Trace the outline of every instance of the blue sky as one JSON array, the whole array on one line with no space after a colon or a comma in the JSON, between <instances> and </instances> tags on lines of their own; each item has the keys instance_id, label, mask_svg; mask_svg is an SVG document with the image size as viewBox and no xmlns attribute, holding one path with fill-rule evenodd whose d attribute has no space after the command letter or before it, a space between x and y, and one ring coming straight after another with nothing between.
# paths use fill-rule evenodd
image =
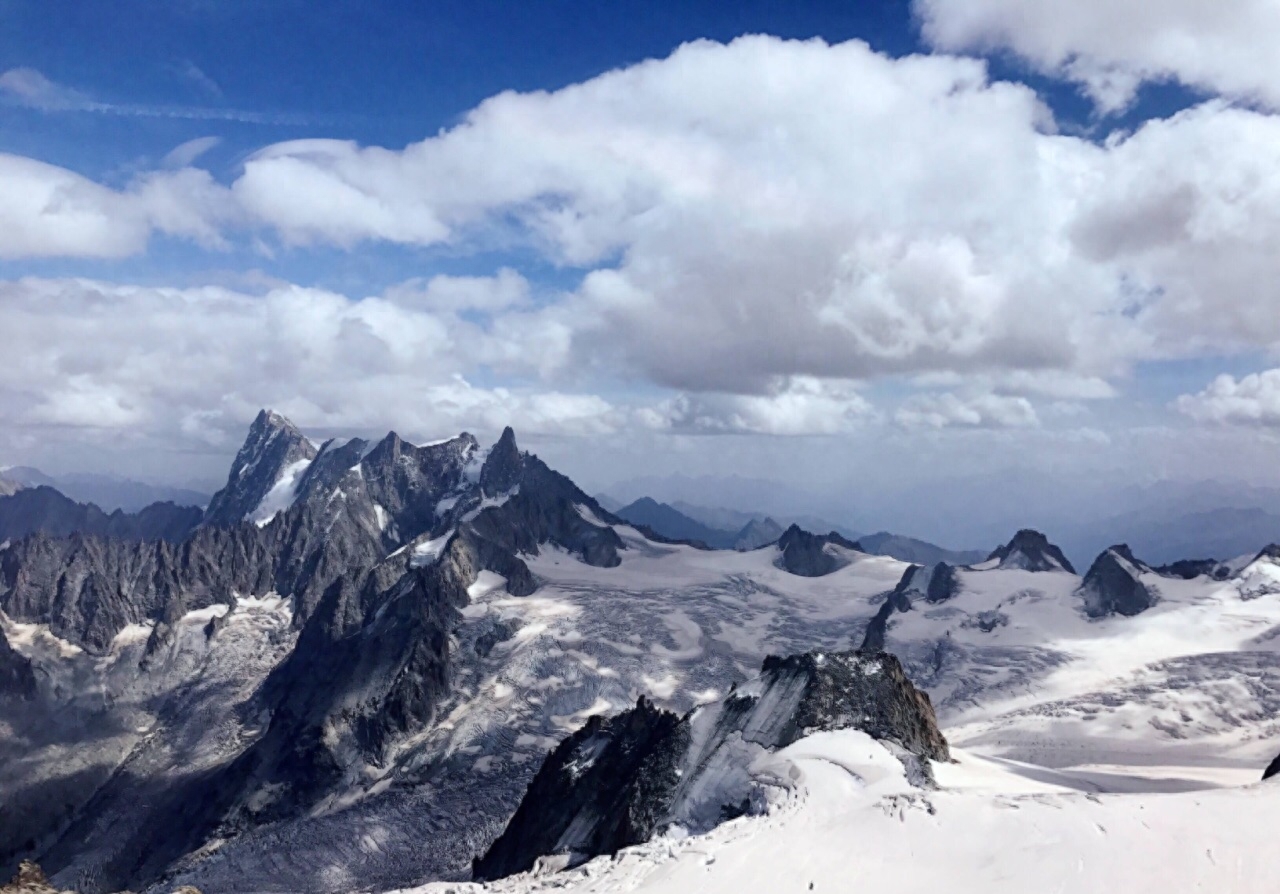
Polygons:
<instances>
[{"instance_id":1,"label":"blue sky","mask_svg":"<svg viewBox=\"0 0 1280 894\"><path fill-rule=\"evenodd\" d=\"M422 439L465 427L485 436L511 421L530 443L596 488L639 475L738 473L870 501L863 469L877 468L877 501L929 479L982 482L1010 467L1074 482L1232 477L1247 483L1280 484L1269 459L1279 418L1280 266L1269 248L1280 235L1280 80L1269 60L1280 25L1274 0L1164 9L1134 0L1025 5L1009 0L795 3L584 3L118 2L111 5L0 0L0 320L19 348L0 380L0 460L207 483L217 479L257 406L272 404L318 436L397 430Z\"/></svg>"}]
</instances>

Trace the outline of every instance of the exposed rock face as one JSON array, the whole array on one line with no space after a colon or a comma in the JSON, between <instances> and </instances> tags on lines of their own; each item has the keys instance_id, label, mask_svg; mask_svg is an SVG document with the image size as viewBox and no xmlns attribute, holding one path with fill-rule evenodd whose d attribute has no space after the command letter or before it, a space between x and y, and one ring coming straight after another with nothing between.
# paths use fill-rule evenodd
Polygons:
<instances>
[{"instance_id":1,"label":"exposed rock face","mask_svg":"<svg viewBox=\"0 0 1280 894\"><path fill-rule=\"evenodd\" d=\"M1225 580L1229 578L1231 573L1230 568L1214 559L1205 559L1201 560L1180 560L1154 569L1159 575L1188 580L1201 576L1207 576L1217 580Z\"/></svg>"},{"instance_id":2,"label":"exposed rock face","mask_svg":"<svg viewBox=\"0 0 1280 894\"><path fill-rule=\"evenodd\" d=\"M1149 567L1135 558L1127 545L1122 544L1108 548L1095 559L1087 573L1078 592L1083 600L1085 613L1093 619L1115 614L1130 616L1138 614L1155 604L1159 597L1155 588L1142 580L1142 575L1151 571Z\"/></svg>"},{"instance_id":3,"label":"exposed rock face","mask_svg":"<svg viewBox=\"0 0 1280 894\"><path fill-rule=\"evenodd\" d=\"M1266 780L1280 773L1280 755L1277 755L1277 757L1273 759L1264 771L1262 779Z\"/></svg>"},{"instance_id":4,"label":"exposed rock face","mask_svg":"<svg viewBox=\"0 0 1280 894\"><path fill-rule=\"evenodd\" d=\"M539 856L558 853L572 854L579 861L594 854L613 853L628 845L647 840L657 830L654 806L667 803L680 780L676 773L688 744L688 727L678 715L658 709L642 697L635 708L610 718L594 714L582 728L565 739L546 759L503 834L474 865L473 874L477 880L495 879L527 870Z\"/></svg>"},{"instance_id":5,"label":"exposed rock face","mask_svg":"<svg viewBox=\"0 0 1280 894\"><path fill-rule=\"evenodd\" d=\"M519 485L523 470L523 460L517 446L513 429L508 425L503 431L498 442L493 446L485 460L480 477L480 487L484 496L491 497L510 492L514 488Z\"/></svg>"},{"instance_id":6,"label":"exposed rock face","mask_svg":"<svg viewBox=\"0 0 1280 894\"><path fill-rule=\"evenodd\" d=\"M1013 569L1037 572L1054 571L1066 571L1074 574L1075 570L1060 549L1049 541L1045 535L1035 530L1024 529L1017 532L1009 543L994 550L988 557L987 562L996 561L999 569Z\"/></svg>"},{"instance_id":7,"label":"exposed rock face","mask_svg":"<svg viewBox=\"0 0 1280 894\"><path fill-rule=\"evenodd\" d=\"M128 540L165 540L176 543L186 538L201 520L204 514L198 507L161 503L151 505L134 514L117 510L107 515L95 505L76 503L48 485L20 489L7 496L0 496L0 542L17 540L37 531L61 538L74 533L91 534Z\"/></svg>"},{"instance_id":8,"label":"exposed rock face","mask_svg":"<svg viewBox=\"0 0 1280 894\"><path fill-rule=\"evenodd\" d=\"M30 660L13 650L2 629L0 629L0 700L7 698L28 701L36 697L36 680Z\"/></svg>"},{"instance_id":9,"label":"exposed rock face","mask_svg":"<svg viewBox=\"0 0 1280 894\"><path fill-rule=\"evenodd\" d=\"M256 510L279 481L285 470L296 464L314 459L318 451L295 426L279 414L263 409L253 422L247 440L235 458L226 485L211 498L205 517L205 524L220 526L237 525Z\"/></svg>"},{"instance_id":10,"label":"exposed rock face","mask_svg":"<svg viewBox=\"0 0 1280 894\"><path fill-rule=\"evenodd\" d=\"M762 520L753 520L747 523L737 534L732 547L743 552L756 549L778 540L784 533L784 529L773 518L767 517Z\"/></svg>"},{"instance_id":11,"label":"exposed rock face","mask_svg":"<svg viewBox=\"0 0 1280 894\"><path fill-rule=\"evenodd\" d=\"M826 549L830 545L858 551L859 546L833 531L825 535L815 535L792 524L777 542L778 548L782 551L778 566L798 576L817 577L829 574L845 564L833 551Z\"/></svg>"},{"instance_id":12,"label":"exposed rock face","mask_svg":"<svg viewBox=\"0 0 1280 894\"><path fill-rule=\"evenodd\" d=\"M860 649L869 652L878 652L884 649L890 617L895 613L910 611L917 600L933 604L942 603L954 597L961 590L957 570L946 563L938 563L931 567L916 565L909 566L893 590L886 597L880 608L869 622Z\"/></svg>"},{"instance_id":13,"label":"exposed rock face","mask_svg":"<svg viewBox=\"0 0 1280 894\"><path fill-rule=\"evenodd\" d=\"M916 565L909 567L895 588L896 592L913 600L920 599L933 604L944 602L955 596L959 591L960 585L956 569L948 564L939 562L931 567Z\"/></svg>"},{"instance_id":14,"label":"exposed rock face","mask_svg":"<svg viewBox=\"0 0 1280 894\"><path fill-rule=\"evenodd\" d=\"M851 652L767 658L758 678L682 718L655 709L642 699L633 710L607 720L595 717L548 756L507 828L473 869L476 879L489 880L529 869L541 855L565 854L571 864L642 842L674 823L696 832L706 830L728 818L763 809L763 788L750 769L754 760L816 731L854 728L891 743L927 777L927 760L949 760L949 751L927 696L914 688L892 655Z\"/></svg>"}]
</instances>

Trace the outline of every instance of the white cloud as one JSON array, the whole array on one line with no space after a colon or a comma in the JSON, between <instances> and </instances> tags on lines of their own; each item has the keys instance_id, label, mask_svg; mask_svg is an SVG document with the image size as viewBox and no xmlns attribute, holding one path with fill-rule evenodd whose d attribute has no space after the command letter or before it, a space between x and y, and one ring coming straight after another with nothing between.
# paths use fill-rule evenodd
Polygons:
<instances>
[{"instance_id":1,"label":"white cloud","mask_svg":"<svg viewBox=\"0 0 1280 894\"><path fill-rule=\"evenodd\" d=\"M1197 421L1214 423L1273 426L1280 425L1280 369L1271 369L1237 379L1229 375L1220 375L1198 394L1180 396L1175 402L1176 408Z\"/></svg>"},{"instance_id":2,"label":"white cloud","mask_svg":"<svg viewBox=\"0 0 1280 894\"><path fill-rule=\"evenodd\" d=\"M1140 82L1172 79L1214 93L1254 100L1280 108L1280 69L1275 64L1275 47L1280 44L1280 5L1273 0L1165 0L1039 0L914 0L914 10L922 22L925 37L938 48L951 51L1010 49L1043 71L1079 82L1105 112L1119 110L1129 103Z\"/></svg>"},{"instance_id":3,"label":"white cloud","mask_svg":"<svg viewBox=\"0 0 1280 894\"><path fill-rule=\"evenodd\" d=\"M37 70L23 67L10 69L0 74L0 96L4 96L10 101L27 107L53 111L77 108L88 102L88 98L80 92L52 81Z\"/></svg>"},{"instance_id":4,"label":"white cloud","mask_svg":"<svg viewBox=\"0 0 1280 894\"><path fill-rule=\"evenodd\" d=\"M900 425L908 429L925 428L937 429L953 426L991 428L1022 428L1039 426L1039 419L1033 406L1026 398L986 394L979 394L962 397L950 392L920 395L909 399L895 412L894 419Z\"/></svg>"},{"instance_id":5,"label":"white cloud","mask_svg":"<svg viewBox=\"0 0 1280 894\"><path fill-rule=\"evenodd\" d=\"M777 383L768 393L759 395L707 394L680 394L655 406L637 410L637 422L648 428L685 434L827 435L844 433L875 418L875 411L852 383L822 381L809 377L796 377Z\"/></svg>"},{"instance_id":6,"label":"white cloud","mask_svg":"<svg viewBox=\"0 0 1280 894\"><path fill-rule=\"evenodd\" d=\"M19 156L0 154L0 233L0 258L44 257L48 256L123 257L143 251L153 231L190 238L212 247L221 246L220 225L235 215L225 189L217 185L207 172L191 168L142 175L123 190L113 190L67 170Z\"/></svg>"},{"instance_id":7,"label":"white cloud","mask_svg":"<svg viewBox=\"0 0 1280 894\"><path fill-rule=\"evenodd\" d=\"M568 293L537 293L518 271L414 281L335 313L316 311L331 299L307 297L295 315L360 348L334 361L339 368L379 370L371 336L396 360L435 351L432 377L486 370L483 381L596 393L650 385L682 395L651 409L644 423L664 430L799 433L845 430L867 414L854 382L899 377L953 393L904 405L908 424L1027 425L1037 418L1028 396L1070 401L1108 398L1139 361L1280 347L1280 171L1273 162L1280 117L1210 103L1098 144L1056 132L1049 113L1027 86L990 82L981 61L945 56L888 59L858 41L839 45L749 36L726 46L706 42L551 93L503 93L478 106L459 126L399 151L323 139L280 143L253 154L229 190L189 165L204 146L181 146L176 169L146 174L118 191L40 162L0 155L4 257L79 255L118 257L142 251L151 232L163 231L216 247L246 231L264 244L357 246L370 239L451 250L534 248L544 261L583 268L582 286ZM288 288L265 304L286 305Z\"/></svg>"},{"instance_id":8,"label":"white cloud","mask_svg":"<svg viewBox=\"0 0 1280 894\"><path fill-rule=\"evenodd\" d=\"M566 392L531 380L529 385L478 386L491 355L506 363L523 353L529 361L514 373L530 373L538 363L537 333L512 332L530 341L506 346L488 328L463 319L451 309L412 307L378 296L356 300L331 292L285 285L254 295L217 287L174 289L116 285L80 280L29 279L0 283L0 328L9 344L23 345L0 365L0 428L38 430L54 427L79 429L83 438L113 438L126 431L174 443L232 445L243 435L243 425L260 406L273 406L309 429L375 431L395 428L407 435L434 436L472 427L490 432L510 423L531 434L604 435L626 425L626 414L597 394ZM521 287L509 273L490 283L494 293ZM477 278L466 283L472 295L485 291Z\"/></svg>"},{"instance_id":9,"label":"white cloud","mask_svg":"<svg viewBox=\"0 0 1280 894\"><path fill-rule=\"evenodd\" d=\"M162 167L169 168L183 168L191 166L198 158L221 143L221 138L214 136L206 136L197 138L184 142L165 155L162 161Z\"/></svg>"}]
</instances>

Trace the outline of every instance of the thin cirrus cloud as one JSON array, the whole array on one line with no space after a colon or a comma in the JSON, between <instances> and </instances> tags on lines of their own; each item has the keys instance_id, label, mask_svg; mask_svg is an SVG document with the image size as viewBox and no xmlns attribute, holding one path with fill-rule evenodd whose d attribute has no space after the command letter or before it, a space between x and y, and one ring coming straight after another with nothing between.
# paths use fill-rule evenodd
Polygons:
<instances>
[{"instance_id":1,"label":"thin cirrus cloud","mask_svg":"<svg viewBox=\"0 0 1280 894\"><path fill-rule=\"evenodd\" d=\"M53 81L37 70L27 67L9 69L0 74L0 100L9 104L46 112L79 112L128 117L165 118L217 122L221 121L281 126L322 125L327 119L315 115L279 112L266 112L213 106L123 103L99 101L81 91ZM179 67L176 72L187 81L194 83L213 99L221 98L221 89L199 69L192 65Z\"/></svg>"},{"instance_id":2,"label":"thin cirrus cloud","mask_svg":"<svg viewBox=\"0 0 1280 894\"><path fill-rule=\"evenodd\" d=\"M344 300L361 318L332 325L352 339L389 339L363 313L421 313L404 331L461 333L467 307L486 316L467 357L438 349L428 378L476 414L487 404L584 432L634 425L678 433L814 434L850 431L879 418L864 383L915 376L923 393L905 398L893 419L904 427L1035 427L1040 421L1033 399L1105 400L1137 362L1251 350L1280 342L1280 171L1268 160L1280 137L1278 117L1216 100L1099 143L1057 132L1051 113L1026 85L991 80L980 60L944 55L889 58L856 41L837 45L756 36L724 44L705 42L553 92L500 94L481 104L452 129L398 151L324 139L270 145L246 159L241 174L224 186L194 167L198 145L180 165L116 190L30 159L0 158L0 188L26 197L0 212L8 257L71 255L115 257L142 252L154 230L215 246L241 232L267 231L284 245L347 248L378 241L465 251L515 236L550 262L583 270L581 286L534 304L514 270L481 283L409 283L376 299ZM674 396L637 409L572 387L595 373L665 389ZM979 39L942 1L920 4L928 36L946 45ZM559 396L534 413L530 390L479 400L471 382L482 368ZM375 396L363 383L356 403L309 397L300 412L355 421ZM30 104L54 103L53 87L9 72L0 87ZM347 380L367 375L376 350L330 355ZM121 418L136 405L142 378L114 383ZM382 370L371 379L391 390L399 380ZM228 300L189 294L188 305ZM331 372L315 371L318 380L338 389ZM64 418L80 405L69 392ZM228 381L225 394L248 394Z\"/></svg>"}]
</instances>

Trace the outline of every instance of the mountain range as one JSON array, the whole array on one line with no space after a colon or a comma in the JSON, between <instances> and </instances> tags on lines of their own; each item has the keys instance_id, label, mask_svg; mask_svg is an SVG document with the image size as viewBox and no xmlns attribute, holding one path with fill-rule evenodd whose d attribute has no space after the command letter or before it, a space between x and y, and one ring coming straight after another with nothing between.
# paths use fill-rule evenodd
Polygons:
<instances>
[{"instance_id":1,"label":"mountain range","mask_svg":"<svg viewBox=\"0 0 1280 894\"><path fill-rule=\"evenodd\" d=\"M284 416L263 410L206 510L156 509L108 514L37 485L0 498L0 873L37 860L55 887L95 894L117 891L374 891L504 877L496 890L532 891L545 884L623 889L654 871L737 879L735 864L769 879L773 863L799 873L830 858L793 843L843 829L847 852L910 848L1015 848L1075 834L1074 818L1102 817L1123 843L1140 820L1183 842L1256 791L1221 787L1258 779L1280 749L1280 547L1228 562L1160 563L1119 542L1099 552L1083 576L1047 534L1024 528L989 553L954 555L924 543L911 562L871 549L872 539L749 517L727 549L688 535L718 530L656 500L610 510L533 454L521 451L511 428L488 447L469 434L418 446L396 436L314 443ZM685 840L729 850L746 836L752 858L723 864ZM1168 792L1211 788L1210 808ZM1003 820L1010 812L1038 818L1030 825Z\"/></svg>"}]
</instances>

